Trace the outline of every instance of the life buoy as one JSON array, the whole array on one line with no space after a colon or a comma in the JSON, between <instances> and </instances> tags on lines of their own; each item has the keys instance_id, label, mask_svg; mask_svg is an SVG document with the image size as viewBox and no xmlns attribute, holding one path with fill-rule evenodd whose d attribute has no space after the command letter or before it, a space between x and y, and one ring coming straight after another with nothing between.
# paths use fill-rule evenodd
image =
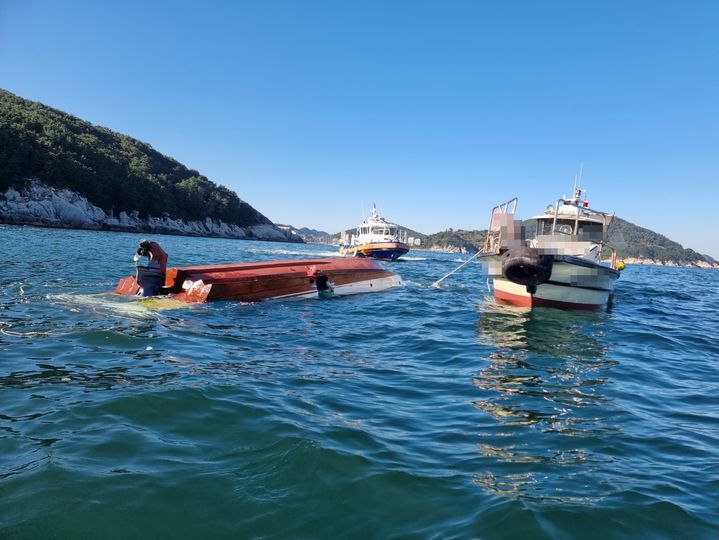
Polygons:
<instances>
[{"instance_id":1,"label":"life buoy","mask_svg":"<svg viewBox=\"0 0 719 540\"><path fill-rule=\"evenodd\" d=\"M505 254L502 261L502 274L504 278L514 283L521 284L533 289L537 286L549 280L552 271L553 259L552 255L540 255L537 249L533 248L522 247L508 250Z\"/></svg>"}]
</instances>

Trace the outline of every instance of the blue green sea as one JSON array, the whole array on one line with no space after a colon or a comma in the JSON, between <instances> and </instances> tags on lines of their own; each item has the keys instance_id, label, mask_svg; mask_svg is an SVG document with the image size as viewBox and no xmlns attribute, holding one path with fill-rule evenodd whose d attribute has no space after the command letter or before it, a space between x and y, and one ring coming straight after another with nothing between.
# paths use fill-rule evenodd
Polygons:
<instances>
[{"instance_id":1,"label":"blue green sea","mask_svg":"<svg viewBox=\"0 0 719 540\"><path fill-rule=\"evenodd\" d=\"M103 295L134 270L131 258L142 235L0 226L0 539L277 538L560 539L719 538L719 276L715 270L628 266L618 282L612 304L599 313L495 306L480 265L472 263L434 289L430 285L468 257L416 251L390 266L406 283L395 291L338 298L174 306L152 300L144 302ZM170 266L334 255L334 247L154 235L170 255Z\"/></svg>"}]
</instances>

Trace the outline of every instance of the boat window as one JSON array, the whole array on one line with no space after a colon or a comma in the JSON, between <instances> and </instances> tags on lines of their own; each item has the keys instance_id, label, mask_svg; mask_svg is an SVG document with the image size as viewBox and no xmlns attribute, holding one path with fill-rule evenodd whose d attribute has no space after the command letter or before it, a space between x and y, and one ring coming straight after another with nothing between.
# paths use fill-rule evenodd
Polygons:
<instances>
[{"instance_id":1,"label":"boat window","mask_svg":"<svg viewBox=\"0 0 719 540\"><path fill-rule=\"evenodd\" d=\"M542 219L537 221L537 233L536 231L537 236L546 235L551 235L552 231L553 219L544 220Z\"/></svg>"},{"instance_id":2,"label":"boat window","mask_svg":"<svg viewBox=\"0 0 719 540\"><path fill-rule=\"evenodd\" d=\"M581 239L587 241L591 241L600 242L603 238L603 223L587 222L580 222L578 234Z\"/></svg>"},{"instance_id":3,"label":"boat window","mask_svg":"<svg viewBox=\"0 0 719 540\"><path fill-rule=\"evenodd\" d=\"M541 225L540 221L533 218L527 220L520 223L519 230L519 234L523 239L528 238L535 238L538 234L538 229Z\"/></svg>"},{"instance_id":4,"label":"boat window","mask_svg":"<svg viewBox=\"0 0 719 540\"><path fill-rule=\"evenodd\" d=\"M580 240L587 241L593 241L598 242L602 240L603 236L603 224L601 223L586 221L580 221L578 225L578 236ZM571 219L558 219L554 230L555 234L572 235L574 230L575 221ZM553 219L541 219L537 221L537 236L548 235L552 235Z\"/></svg>"},{"instance_id":5,"label":"boat window","mask_svg":"<svg viewBox=\"0 0 719 540\"><path fill-rule=\"evenodd\" d=\"M554 228L554 234L558 234L571 235L574 230L574 220L568 220L558 219ZM538 220L537 229L537 236L546 235L551 235L554 223L553 219L542 219Z\"/></svg>"}]
</instances>

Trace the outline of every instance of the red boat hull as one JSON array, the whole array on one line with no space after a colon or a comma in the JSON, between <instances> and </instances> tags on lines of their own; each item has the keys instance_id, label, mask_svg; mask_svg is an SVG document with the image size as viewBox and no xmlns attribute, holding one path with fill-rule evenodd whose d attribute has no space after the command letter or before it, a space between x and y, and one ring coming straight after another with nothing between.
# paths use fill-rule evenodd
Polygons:
<instances>
[{"instance_id":1,"label":"red boat hull","mask_svg":"<svg viewBox=\"0 0 719 540\"><path fill-rule=\"evenodd\" d=\"M383 290L401 284L399 278L392 272L386 270L377 261L370 259L328 259L289 260L196 266L167 269L163 294L172 294L174 299L194 303L198 303L217 300L258 301L267 299L318 295L325 291L342 294ZM114 292L121 295L137 295L140 289L134 275L120 280Z\"/></svg>"}]
</instances>

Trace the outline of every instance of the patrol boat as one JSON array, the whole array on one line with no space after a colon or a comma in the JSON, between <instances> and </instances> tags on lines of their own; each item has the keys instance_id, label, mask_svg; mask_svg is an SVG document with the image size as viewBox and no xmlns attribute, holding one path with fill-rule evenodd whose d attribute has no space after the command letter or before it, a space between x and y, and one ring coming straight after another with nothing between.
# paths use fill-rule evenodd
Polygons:
<instances>
[{"instance_id":1,"label":"patrol boat","mask_svg":"<svg viewBox=\"0 0 719 540\"><path fill-rule=\"evenodd\" d=\"M531 218L536 224L536 233L528 239L522 220L514 220L518 199L514 198L493 208L486 240L479 257L486 266L493 281L494 295L497 302L526 307L542 306L563 308L600 309L607 304L624 264L617 260L616 250L606 243L607 233L614 218L612 214L591 209L587 200L582 198L583 192L575 183L574 196L570 198L562 197L553 205L549 205L544 213Z\"/></svg>"},{"instance_id":2,"label":"patrol boat","mask_svg":"<svg viewBox=\"0 0 719 540\"><path fill-rule=\"evenodd\" d=\"M380 217L374 204L369 218L358 225L356 231L347 241L340 244L339 251L341 255L354 257L371 258L393 261L405 254L411 249L406 240L406 232L400 230L397 225L386 221L384 217Z\"/></svg>"}]
</instances>

